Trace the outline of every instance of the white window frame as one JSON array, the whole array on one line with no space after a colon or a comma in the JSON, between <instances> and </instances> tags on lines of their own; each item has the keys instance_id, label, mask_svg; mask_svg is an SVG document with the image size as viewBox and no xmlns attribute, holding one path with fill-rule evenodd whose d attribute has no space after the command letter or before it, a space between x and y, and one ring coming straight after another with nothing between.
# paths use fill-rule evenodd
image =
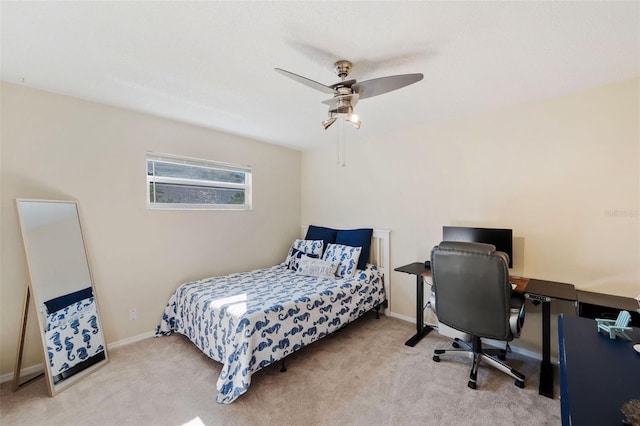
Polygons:
<instances>
[{"instance_id":1,"label":"white window frame","mask_svg":"<svg viewBox=\"0 0 640 426\"><path fill-rule=\"evenodd\" d=\"M148 209L175 210L252 210L252 176L251 167L247 165L241 165L168 154L147 151L145 164L146 186L146 203ZM245 195L244 204L201 204L179 203L160 203L151 201L150 188L150 184L155 183L169 183L179 185L191 185L212 187L219 188L242 189ZM149 160L156 162L163 162L210 169L214 169L235 172L242 172L245 176L245 183L216 182L194 179L151 176L148 173L148 164Z\"/></svg>"}]
</instances>

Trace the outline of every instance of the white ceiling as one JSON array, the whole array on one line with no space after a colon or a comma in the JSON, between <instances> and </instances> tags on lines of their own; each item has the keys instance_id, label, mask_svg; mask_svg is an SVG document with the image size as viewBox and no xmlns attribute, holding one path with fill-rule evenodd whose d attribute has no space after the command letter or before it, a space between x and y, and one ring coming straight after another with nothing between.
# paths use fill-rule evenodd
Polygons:
<instances>
[{"instance_id":1,"label":"white ceiling","mask_svg":"<svg viewBox=\"0 0 640 426\"><path fill-rule=\"evenodd\" d=\"M512 104L541 99L640 75L640 2L579 2L143 2L1 2L2 80L143 112L303 150L335 139L336 125L325 132L320 123L327 115L327 107L320 102L330 97L274 72L276 66L328 85L339 81L333 72L334 61L346 58L355 64L350 78L364 80L388 75L422 72L425 80L399 90L362 101L355 107L364 124L349 137L360 138Z\"/></svg>"}]
</instances>

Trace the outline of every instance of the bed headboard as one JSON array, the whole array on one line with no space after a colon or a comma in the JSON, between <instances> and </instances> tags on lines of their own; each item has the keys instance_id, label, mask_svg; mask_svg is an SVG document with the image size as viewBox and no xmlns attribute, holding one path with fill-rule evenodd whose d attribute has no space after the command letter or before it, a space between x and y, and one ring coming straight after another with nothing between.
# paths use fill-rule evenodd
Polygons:
<instances>
[{"instance_id":1,"label":"bed headboard","mask_svg":"<svg viewBox=\"0 0 640 426\"><path fill-rule=\"evenodd\" d=\"M370 263L378 267L383 275L384 284L387 301L387 306L384 311L387 316L389 314L390 302L390 230L384 229L374 229L372 237L369 263ZM302 239L306 235L308 226L302 226Z\"/></svg>"}]
</instances>

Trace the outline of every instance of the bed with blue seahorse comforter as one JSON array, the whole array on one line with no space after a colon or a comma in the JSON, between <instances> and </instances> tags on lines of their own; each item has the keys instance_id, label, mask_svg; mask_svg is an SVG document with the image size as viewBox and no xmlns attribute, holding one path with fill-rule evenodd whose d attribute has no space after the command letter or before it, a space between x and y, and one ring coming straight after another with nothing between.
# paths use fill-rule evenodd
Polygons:
<instances>
[{"instance_id":1,"label":"bed with blue seahorse comforter","mask_svg":"<svg viewBox=\"0 0 640 426\"><path fill-rule=\"evenodd\" d=\"M369 264L362 270L357 270L353 278L320 278L300 275L283 264L253 271L210 278L184 284L177 289L168 302L161 322L156 331L156 335L169 334L174 331L186 336L209 357L223 364L217 383L217 401L221 403L231 403L250 388L251 374L322 338L380 305L386 300L382 276L377 267Z\"/></svg>"},{"instance_id":2,"label":"bed with blue seahorse comforter","mask_svg":"<svg viewBox=\"0 0 640 426\"><path fill-rule=\"evenodd\" d=\"M48 360L52 376L56 376L65 372L78 364L99 353L104 351L104 341L103 334L99 330L95 301L94 297L87 297L46 315L45 339L47 348Z\"/></svg>"}]
</instances>

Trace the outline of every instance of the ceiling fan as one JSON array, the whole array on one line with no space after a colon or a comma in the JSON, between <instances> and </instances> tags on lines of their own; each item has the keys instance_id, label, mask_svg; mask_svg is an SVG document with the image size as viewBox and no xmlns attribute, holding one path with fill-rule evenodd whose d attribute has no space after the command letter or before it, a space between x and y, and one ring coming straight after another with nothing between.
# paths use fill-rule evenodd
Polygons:
<instances>
[{"instance_id":1,"label":"ceiling fan","mask_svg":"<svg viewBox=\"0 0 640 426\"><path fill-rule=\"evenodd\" d=\"M325 93L333 95L331 99L321 102L329 106L329 118L321 122L326 131L336 120L340 113L346 115L346 121L355 127L360 128L361 122L359 118L354 112L354 108L359 100L368 98L390 92L415 83L423 79L423 74L419 73L388 76L358 82L354 79L346 80L352 68L352 63L346 60L339 60L334 65L334 71L342 81L328 86L323 84L280 68L275 68L276 71L288 77L305 85Z\"/></svg>"}]
</instances>

